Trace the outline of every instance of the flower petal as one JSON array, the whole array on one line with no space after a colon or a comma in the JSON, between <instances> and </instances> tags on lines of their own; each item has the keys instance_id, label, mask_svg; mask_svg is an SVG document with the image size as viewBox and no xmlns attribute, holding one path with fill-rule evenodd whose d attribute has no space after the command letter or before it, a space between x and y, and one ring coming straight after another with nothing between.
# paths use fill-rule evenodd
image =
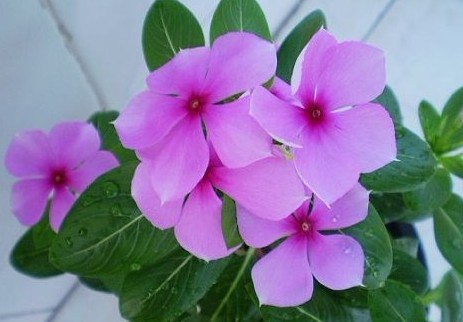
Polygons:
<instances>
[{"instance_id":1,"label":"flower petal","mask_svg":"<svg viewBox=\"0 0 463 322\"><path fill-rule=\"evenodd\" d=\"M322 64L320 67L322 70L317 81L316 102L329 109L334 109L349 106L363 104L368 102L380 95L385 86L385 61L384 54L381 50L363 43L355 41L349 41L340 44L327 50L324 56Z\"/></svg>"},{"instance_id":2,"label":"flower petal","mask_svg":"<svg viewBox=\"0 0 463 322\"><path fill-rule=\"evenodd\" d=\"M223 167L211 168L209 172L209 176L214 186L218 188L234 199L239 204L253 214L266 219L273 220L280 220L286 217L299 207L302 202L307 199L303 186L297 175L291 162L281 157L274 156L258 161L246 167L242 168L232 169Z\"/></svg>"},{"instance_id":3,"label":"flower petal","mask_svg":"<svg viewBox=\"0 0 463 322\"><path fill-rule=\"evenodd\" d=\"M52 128L49 135L50 143L58 162L57 166L62 166L71 169L75 168L90 157L100 149L100 140L98 132L93 125L84 122L76 121L74 122L64 122L59 124Z\"/></svg>"},{"instance_id":4,"label":"flower petal","mask_svg":"<svg viewBox=\"0 0 463 322\"><path fill-rule=\"evenodd\" d=\"M272 141L270 137L249 114L250 97L248 96L227 104L209 106L203 116L207 128L208 138L211 142L218 156L224 165L231 168L242 167L261 159L268 157L272 155Z\"/></svg>"},{"instance_id":5,"label":"flower petal","mask_svg":"<svg viewBox=\"0 0 463 322\"><path fill-rule=\"evenodd\" d=\"M177 224L181 214L183 202L183 198L168 202L161 206L161 202L159 198L156 194L152 186L150 176L151 171L148 162L142 162L137 167L134 174L131 187L131 192L132 196L145 217L156 227L160 229L170 228Z\"/></svg>"},{"instance_id":6,"label":"flower petal","mask_svg":"<svg viewBox=\"0 0 463 322\"><path fill-rule=\"evenodd\" d=\"M12 188L11 201L12 211L14 214L23 225L31 226L38 222L44 213L48 199L49 194L52 188L48 179L25 179L27 180L22 180L15 183Z\"/></svg>"},{"instance_id":7,"label":"flower petal","mask_svg":"<svg viewBox=\"0 0 463 322\"><path fill-rule=\"evenodd\" d=\"M169 61L158 69L152 72L147 78L147 84L151 91L160 94L170 95L174 94L186 99L192 94L200 90L206 76L210 55L210 49L206 47L196 47L182 50L178 53Z\"/></svg>"},{"instance_id":8,"label":"flower petal","mask_svg":"<svg viewBox=\"0 0 463 322\"><path fill-rule=\"evenodd\" d=\"M237 221L240 234L247 245L256 248L261 248L267 246L281 238L297 232L296 222L291 215L281 220L273 221L258 217L250 213L244 208L237 204Z\"/></svg>"},{"instance_id":9,"label":"flower petal","mask_svg":"<svg viewBox=\"0 0 463 322\"><path fill-rule=\"evenodd\" d=\"M67 188L63 187L61 188L55 189L51 204L50 211L50 224L52 228L55 232L58 232L63 221L65 217L71 208L76 198Z\"/></svg>"},{"instance_id":10,"label":"flower petal","mask_svg":"<svg viewBox=\"0 0 463 322\"><path fill-rule=\"evenodd\" d=\"M305 303L311 298L313 291L313 280L307 256L307 239L303 236L297 235L289 238L283 242L268 254L258 261L254 266L252 270L252 278L254 285L260 304L271 305L280 307L295 306Z\"/></svg>"},{"instance_id":11,"label":"flower petal","mask_svg":"<svg viewBox=\"0 0 463 322\"><path fill-rule=\"evenodd\" d=\"M364 254L360 245L356 240L349 236L343 235L331 235L325 236L318 233L314 233L309 241L309 260L314 277L322 284L327 287L334 290L341 290L360 285L362 282L364 271Z\"/></svg>"},{"instance_id":12,"label":"flower petal","mask_svg":"<svg viewBox=\"0 0 463 322\"><path fill-rule=\"evenodd\" d=\"M46 176L54 160L47 136L43 131L37 130L32 130L16 134L8 148L5 159L5 165L8 171L12 174L19 177L32 176Z\"/></svg>"},{"instance_id":13,"label":"flower petal","mask_svg":"<svg viewBox=\"0 0 463 322\"><path fill-rule=\"evenodd\" d=\"M262 87L258 87L252 92L251 107L251 114L264 129L275 139L287 145L291 146L300 147L300 141L299 136L302 130L308 124L307 117L303 109L293 105L278 98Z\"/></svg>"},{"instance_id":14,"label":"flower petal","mask_svg":"<svg viewBox=\"0 0 463 322\"><path fill-rule=\"evenodd\" d=\"M374 171L384 166L395 159L397 154L394 126L393 122L387 111L381 105L370 103L363 105L354 107L348 110L332 114L335 123L335 127L338 132L337 136L342 142L343 148L351 153L353 158L357 160L360 172L365 173ZM361 126L358 125L361 121Z\"/></svg>"},{"instance_id":15,"label":"flower petal","mask_svg":"<svg viewBox=\"0 0 463 322\"><path fill-rule=\"evenodd\" d=\"M115 121L114 125L123 145L128 148L135 149L144 148L152 145L156 143L169 133L172 128L187 115L188 111L185 107L186 102L180 98L164 95L159 95L150 91L146 91L139 94L133 98Z\"/></svg>"},{"instance_id":16,"label":"flower petal","mask_svg":"<svg viewBox=\"0 0 463 322\"><path fill-rule=\"evenodd\" d=\"M294 163L297 171L303 181L310 189L317 196L325 203L329 205L345 194L348 191L357 183L359 176L359 171L357 161L351 158L351 155L339 143L336 136L332 136L329 130L318 128L312 128L306 127L301 136L303 148L298 149L294 149Z\"/></svg>"},{"instance_id":17,"label":"flower petal","mask_svg":"<svg viewBox=\"0 0 463 322\"><path fill-rule=\"evenodd\" d=\"M137 154L142 161L147 160L151 162L151 171L150 175L154 191L159 196L161 203L182 198L194 188L204 175L208 165L209 159L209 149L202 130L201 120L198 116L190 117L185 118L173 128L165 138L153 146L146 149L137 151Z\"/></svg>"},{"instance_id":18,"label":"flower petal","mask_svg":"<svg viewBox=\"0 0 463 322\"><path fill-rule=\"evenodd\" d=\"M275 74L277 61L276 56L276 49L273 44L253 34L244 32L231 32L217 38L212 45L208 72L204 89L204 93L208 93L212 102L217 102L233 95L253 88L264 83L268 80Z\"/></svg>"},{"instance_id":19,"label":"flower petal","mask_svg":"<svg viewBox=\"0 0 463 322\"><path fill-rule=\"evenodd\" d=\"M98 177L104 173L116 167L119 163L112 153L105 151L97 151L94 155L81 164L78 168L73 171L69 171L69 184L72 188L74 190L78 192L82 192Z\"/></svg>"},{"instance_id":20,"label":"flower petal","mask_svg":"<svg viewBox=\"0 0 463 322\"><path fill-rule=\"evenodd\" d=\"M190 194L185 204L182 215L178 223L174 229L176 238L182 247L194 255L205 260L212 260L228 256L234 250L228 250L223 236L221 222L221 213L222 203L216 194L212 186L208 181L205 180L200 182L194 190Z\"/></svg>"},{"instance_id":21,"label":"flower petal","mask_svg":"<svg viewBox=\"0 0 463 322\"><path fill-rule=\"evenodd\" d=\"M269 90L273 95L282 100L287 102L292 103L295 101L293 95L292 96L291 86L284 81L278 77L275 76L273 80L273 84Z\"/></svg>"},{"instance_id":22,"label":"flower petal","mask_svg":"<svg viewBox=\"0 0 463 322\"><path fill-rule=\"evenodd\" d=\"M359 184L356 184L353 188L331 205L330 209L322 202L316 198L310 218L315 230L330 230L346 228L360 222L366 218L368 212L369 198L369 192Z\"/></svg>"}]
</instances>

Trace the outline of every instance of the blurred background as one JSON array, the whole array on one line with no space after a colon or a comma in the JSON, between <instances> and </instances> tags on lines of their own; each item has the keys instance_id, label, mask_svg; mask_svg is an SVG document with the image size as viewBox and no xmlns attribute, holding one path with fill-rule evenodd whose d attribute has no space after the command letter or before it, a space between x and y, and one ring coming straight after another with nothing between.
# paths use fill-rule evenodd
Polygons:
<instances>
[{"instance_id":1,"label":"blurred background","mask_svg":"<svg viewBox=\"0 0 463 322\"><path fill-rule=\"evenodd\" d=\"M16 132L33 128L50 129L55 123L65 120L85 120L92 113L101 109L122 109L130 97L144 88L144 79L147 73L143 58L140 39L144 16L152 0L0 0L0 158L3 162L8 143ZM463 0L458 0L259 0L278 43L307 14L317 8L322 9L327 17L328 27L340 40L362 39L383 49L386 53L388 82L401 104L405 125L421 136L417 111L418 103L425 98L440 110L451 93L463 85ZM14 180L1 166L0 171L0 307L0 322L114 322L123 321L119 314L116 297L94 292L78 284L73 276L67 275L44 280L33 279L15 272L9 263L9 255L12 247L25 230L12 215L9 208L9 191ZM438 251L434 241L432 221L422 221L418 226L431 269L431 282L435 286L449 267ZM207 32L214 9L218 1L182 0L195 14ZM463 182L457 180L454 189L458 194L463 195ZM431 321L439 321L439 311L435 307L431 311Z\"/></svg>"}]
</instances>

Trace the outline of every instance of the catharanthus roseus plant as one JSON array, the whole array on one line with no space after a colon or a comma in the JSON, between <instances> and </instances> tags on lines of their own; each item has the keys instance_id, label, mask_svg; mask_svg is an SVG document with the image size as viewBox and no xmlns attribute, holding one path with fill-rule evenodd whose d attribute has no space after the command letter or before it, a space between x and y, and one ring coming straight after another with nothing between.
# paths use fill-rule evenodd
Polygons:
<instances>
[{"instance_id":1,"label":"catharanthus roseus plant","mask_svg":"<svg viewBox=\"0 0 463 322\"><path fill-rule=\"evenodd\" d=\"M426 101L418 108L426 142L403 126L398 102L386 84L385 55L380 49L359 41L338 41L326 28L325 18L319 10L309 14L280 44L274 44L265 18L256 0L220 0L210 27L210 41L207 45L200 25L188 9L175 0L156 0L148 12L143 31L143 47L148 68L146 85L120 112L98 112L86 123L63 123L54 127L48 135L41 131L25 132L14 138L6 158L7 169L21 180L12 189L13 212L23 224L33 225L12 251L12 263L24 273L41 277L73 272L88 287L118 295L122 317L135 321L426 321L426 305L439 303L445 321L454 321L462 309L456 303L463 294L461 248L463 244L462 198L452 193L450 172L462 177L463 161L457 150L463 146L463 97L461 89L449 100L441 115ZM404 234L404 223L430 217L434 220L437 245L454 268L436 289L429 290L426 265L423 260L416 234Z\"/></svg>"}]
</instances>

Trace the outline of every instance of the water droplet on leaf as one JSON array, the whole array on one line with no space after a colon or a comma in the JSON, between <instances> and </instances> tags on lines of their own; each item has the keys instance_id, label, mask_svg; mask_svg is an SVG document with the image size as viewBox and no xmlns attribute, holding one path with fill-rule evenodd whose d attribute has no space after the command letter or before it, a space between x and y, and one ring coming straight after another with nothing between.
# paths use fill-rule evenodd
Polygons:
<instances>
[{"instance_id":1,"label":"water droplet on leaf","mask_svg":"<svg viewBox=\"0 0 463 322\"><path fill-rule=\"evenodd\" d=\"M461 249L463 248L463 244L461 240L462 239L456 239L452 241L452 246L457 249Z\"/></svg>"},{"instance_id":2,"label":"water droplet on leaf","mask_svg":"<svg viewBox=\"0 0 463 322\"><path fill-rule=\"evenodd\" d=\"M105 194L107 198L113 198L117 196L119 192L119 186L113 182L109 181L108 181L104 183L103 188L104 194Z\"/></svg>"},{"instance_id":3,"label":"water droplet on leaf","mask_svg":"<svg viewBox=\"0 0 463 322\"><path fill-rule=\"evenodd\" d=\"M82 237L86 236L88 232L86 228L80 228L78 232L78 234L81 238Z\"/></svg>"},{"instance_id":4,"label":"water droplet on leaf","mask_svg":"<svg viewBox=\"0 0 463 322\"><path fill-rule=\"evenodd\" d=\"M131 269L131 271L139 271L141 269L141 265L138 263L132 263L130 267Z\"/></svg>"},{"instance_id":5,"label":"water droplet on leaf","mask_svg":"<svg viewBox=\"0 0 463 322\"><path fill-rule=\"evenodd\" d=\"M124 215L123 214L120 204L115 204L111 206L110 211L111 214L116 217L120 217Z\"/></svg>"},{"instance_id":6,"label":"water droplet on leaf","mask_svg":"<svg viewBox=\"0 0 463 322\"><path fill-rule=\"evenodd\" d=\"M73 242L71 238L70 237L66 237L64 240L65 244L70 248L73 247Z\"/></svg>"}]
</instances>

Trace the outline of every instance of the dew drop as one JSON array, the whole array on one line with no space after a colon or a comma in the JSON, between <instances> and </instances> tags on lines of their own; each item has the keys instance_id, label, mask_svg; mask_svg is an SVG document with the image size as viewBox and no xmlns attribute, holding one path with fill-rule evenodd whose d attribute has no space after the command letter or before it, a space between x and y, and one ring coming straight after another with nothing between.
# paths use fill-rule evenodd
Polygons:
<instances>
[{"instance_id":1,"label":"dew drop","mask_svg":"<svg viewBox=\"0 0 463 322\"><path fill-rule=\"evenodd\" d=\"M350 254L352 251L352 247L349 246L344 249L344 254Z\"/></svg>"},{"instance_id":2,"label":"dew drop","mask_svg":"<svg viewBox=\"0 0 463 322\"><path fill-rule=\"evenodd\" d=\"M103 188L105 194L107 198L113 198L117 196L119 192L119 186L113 182L109 181L108 181L104 183Z\"/></svg>"},{"instance_id":3,"label":"dew drop","mask_svg":"<svg viewBox=\"0 0 463 322\"><path fill-rule=\"evenodd\" d=\"M66 237L64 240L66 245L70 248L73 247L73 242L71 238L70 237Z\"/></svg>"},{"instance_id":4,"label":"dew drop","mask_svg":"<svg viewBox=\"0 0 463 322\"><path fill-rule=\"evenodd\" d=\"M84 237L86 236L88 232L86 228L80 228L78 232L78 234L80 237Z\"/></svg>"},{"instance_id":5,"label":"dew drop","mask_svg":"<svg viewBox=\"0 0 463 322\"><path fill-rule=\"evenodd\" d=\"M458 250L463 248L463 245L461 239L456 239L452 241L452 246L457 249L458 249Z\"/></svg>"},{"instance_id":6,"label":"dew drop","mask_svg":"<svg viewBox=\"0 0 463 322\"><path fill-rule=\"evenodd\" d=\"M130 267L131 271L138 271L140 270L142 266L138 263L132 263Z\"/></svg>"},{"instance_id":7,"label":"dew drop","mask_svg":"<svg viewBox=\"0 0 463 322\"><path fill-rule=\"evenodd\" d=\"M91 200L85 198L83 199L82 199L81 203L83 207L87 207L91 204Z\"/></svg>"},{"instance_id":8,"label":"dew drop","mask_svg":"<svg viewBox=\"0 0 463 322\"><path fill-rule=\"evenodd\" d=\"M338 218L336 217L332 217L331 220L332 223L336 223L338 220Z\"/></svg>"},{"instance_id":9,"label":"dew drop","mask_svg":"<svg viewBox=\"0 0 463 322\"><path fill-rule=\"evenodd\" d=\"M110 209L110 213L114 216L116 217L120 217L123 216L123 213L120 205L116 203L117 204L112 205Z\"/></svg>"}]
</instances>

